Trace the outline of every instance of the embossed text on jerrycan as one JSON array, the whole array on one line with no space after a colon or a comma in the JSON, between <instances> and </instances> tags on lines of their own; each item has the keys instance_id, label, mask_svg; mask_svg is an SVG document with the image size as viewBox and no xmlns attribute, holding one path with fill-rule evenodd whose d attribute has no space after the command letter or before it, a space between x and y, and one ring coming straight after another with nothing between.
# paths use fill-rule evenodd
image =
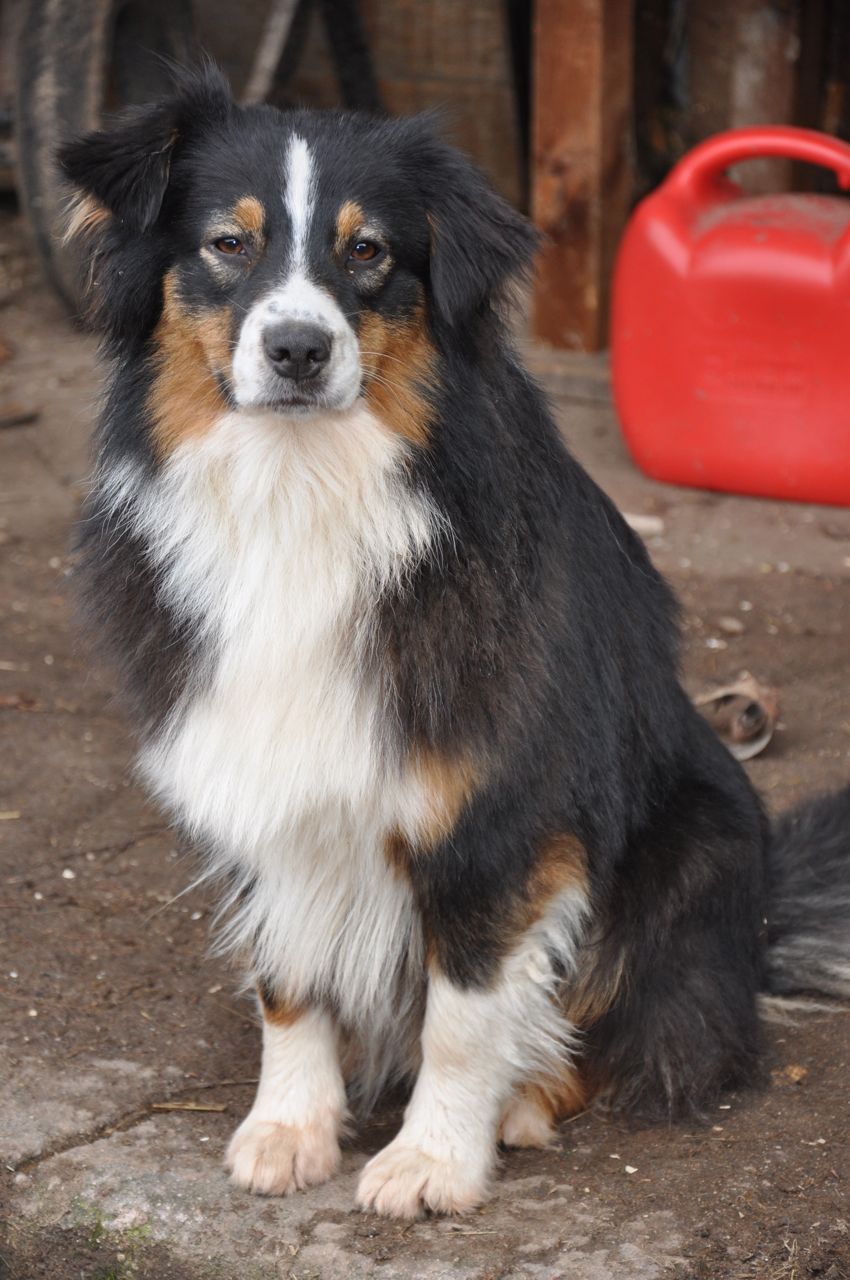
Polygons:
<instances>
[{"instance_id":1,"label":"embossed text on jerrycan","mask_svg":"<svg viewBox=\"0 0 850 1280\"><path fill-rule=\"evenodd\" d=\"M765 496L850 505L850 200L835 195L785 194L748 197L724 173L729 166L758 156L788 157L833 169L842 188L850 188L850 145L809 130L778 126L732 130L705 141L683 158L660 187L638 206L625 232L615 268L611 333L613 391L625 436L635 460L650 476L673 483Z\"/></svg>"}]
</instances>

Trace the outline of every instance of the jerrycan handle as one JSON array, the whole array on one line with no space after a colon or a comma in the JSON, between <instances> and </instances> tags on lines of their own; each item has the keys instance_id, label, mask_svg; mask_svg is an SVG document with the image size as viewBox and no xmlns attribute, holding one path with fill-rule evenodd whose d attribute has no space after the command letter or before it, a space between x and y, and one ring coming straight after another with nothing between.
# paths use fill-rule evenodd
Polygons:
<instances>
[{"instance_id":1,"label":"jerrycan handle","mask_svg":"<svg viewBox=\"0 0 850 1280\"><path fill-rule=\"evenodd\" d=\"M716 135L697 145L675 166L664 185L669 194L701 203L723 195L733 195L738 189L723 176L727 168L745 160L767 157L789 158L821 166L833 170L842 189L850 189L850 145L817 131L787 126L758 126L731 130Z\"/></svg>"}]
</instances>

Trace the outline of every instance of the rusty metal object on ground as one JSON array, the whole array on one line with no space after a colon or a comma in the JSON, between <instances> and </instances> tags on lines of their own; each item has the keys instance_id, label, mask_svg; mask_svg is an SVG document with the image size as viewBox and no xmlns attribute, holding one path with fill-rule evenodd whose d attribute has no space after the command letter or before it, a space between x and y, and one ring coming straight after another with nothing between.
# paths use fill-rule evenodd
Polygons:
<instances>
[{"instance_id":1,"label":"rusty metal object on ground","mask_svg":"<svg viewBox=\"0 0 850 1280\"><path fill-rule=\"evenodd\" d=\"M701 694L694 698L694 704L712 726L736 758L740 760L747 760L762 752L771 740L779 715L779 695L776 689L760 683L748 672L742 672L738 680L731 684Z\"/></svg>"}]
</instances>

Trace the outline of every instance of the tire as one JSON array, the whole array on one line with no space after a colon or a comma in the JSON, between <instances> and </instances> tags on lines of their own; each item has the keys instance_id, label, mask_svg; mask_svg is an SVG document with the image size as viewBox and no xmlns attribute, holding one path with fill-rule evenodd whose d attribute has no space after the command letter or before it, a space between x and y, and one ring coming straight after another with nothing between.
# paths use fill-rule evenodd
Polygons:
<instances>
[{"instance_id":1,"label":"tire","mask_svg":"<svg viewBox=\"0 0 850 1280\"><path fill-rule=\"evenodd\" d=\"M55 162L56 147L67 137L98 126L104 112L160 96L168 88L169 72L163 56L181 63L191 58L194 47L191 0L23 0L17 64L16 111L18 190L22 208L28 217L45 276L76 315L80 313L78 266L73 251L61 243L67 191Z\"/></svg>"}]
</instances>

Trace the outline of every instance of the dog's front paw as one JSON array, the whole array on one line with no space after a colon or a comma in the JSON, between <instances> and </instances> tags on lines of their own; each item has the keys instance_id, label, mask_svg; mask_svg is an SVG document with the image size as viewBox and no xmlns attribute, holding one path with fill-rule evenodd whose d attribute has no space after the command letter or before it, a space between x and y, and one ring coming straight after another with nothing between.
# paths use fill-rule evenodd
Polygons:
<instances>
[{"instance_id":1,"label":"dog's front paw","mask_svg":"<svg viewBox=\"0 0 850 1280\"><path fill-rule=\"evenodd\" d=\"M341 1159L336 1127L332 1122L294 1126L256 1118L249 1114L233 1135L225 1159L225 1164L235 1185L260 1195L285 1195L325 1181L336 1171Z\"/></svg>"},{"instance_id":2,"label":"dog's front paw","mask_svg":"<svg viewBox=\"0 0 850 1280\"><path fill-rule=\"evenodd\" d=\"M358 1207L386 1216L404 1219L416 1219L425 1210L447 1214L468 1212L482 1203L487 1195L489 1169L474 1170L472 1165L447 1156L435 1156L408 1142L400 1136L380 1152L366 1165L359 1182L357 1196Z\"/></svg>"}]
</instances>

